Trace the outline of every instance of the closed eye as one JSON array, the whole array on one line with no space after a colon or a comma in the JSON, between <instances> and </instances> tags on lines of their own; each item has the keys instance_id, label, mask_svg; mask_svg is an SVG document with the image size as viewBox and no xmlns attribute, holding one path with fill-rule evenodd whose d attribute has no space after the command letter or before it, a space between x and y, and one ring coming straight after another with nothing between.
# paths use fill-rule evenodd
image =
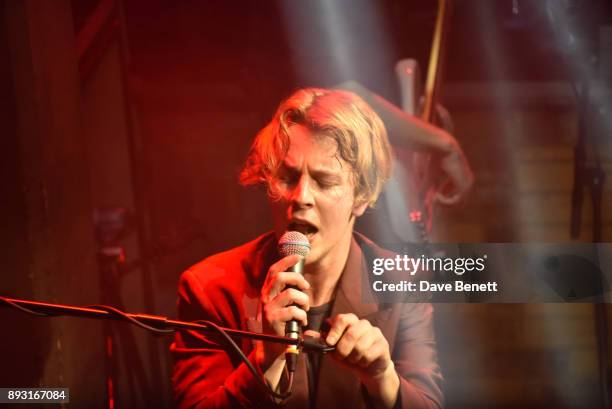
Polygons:
<instances>
[{"instance_id":1,"label":"closed eye","mask_svg":"<svg viewBox=\"0 0 612 409\"><path fill-rule=\"evenodd\" d=\"M277 179L281 182L285 184L290 185L297 183L299 179L299 173L285 167L281 167L277 175Z\"/></svg>"},{"instance_id":2,"label":"closed eye","mask_svg":"<svg viewBox=\"0 0 612 409\"><path fill-rule=\"evenodd\" d=\"M339 183L337 180L333 179L324 179L322 180L318 180L317 183L321 188L330 188L338 185Z\"/></svg>"}]
</instances>

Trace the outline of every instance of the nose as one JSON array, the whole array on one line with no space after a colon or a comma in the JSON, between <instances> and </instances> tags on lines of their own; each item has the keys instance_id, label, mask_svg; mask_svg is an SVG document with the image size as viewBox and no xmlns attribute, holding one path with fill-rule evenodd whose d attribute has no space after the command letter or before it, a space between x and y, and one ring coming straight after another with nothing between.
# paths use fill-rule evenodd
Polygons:
<instances>
[{"instance_id":1,"label":"nose","mask_svg":"<svg viewBox=\"0 0 612 409\"><path fill-rule=\"evenodd\" d=\"M301 175L301 176L298 182L294 187L292 194L291 201L294 205L301 208L306 208L314 206L314 198L312 190L312 184L307 175Z\"/></svg>"}]
</instances>

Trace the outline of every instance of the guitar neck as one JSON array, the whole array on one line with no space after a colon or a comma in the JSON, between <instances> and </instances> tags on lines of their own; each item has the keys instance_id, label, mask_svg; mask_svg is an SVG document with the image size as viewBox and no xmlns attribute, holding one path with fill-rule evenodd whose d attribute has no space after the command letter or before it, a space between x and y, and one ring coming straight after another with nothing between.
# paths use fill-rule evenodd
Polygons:
<instances>
[{"instance_id":1,"label":"guitar neck","mask_svg":"<svg viewBox=\"0 0 612 409\"><path fill-rule=\"evenodd\" d=\"M451 0L439 0L435 27L430 55L423 99L423 105L420 118L429 123L433 121L434 110L437 102L438 93L441 81L444 58L446 47L445 47L450 17Z\"/></svg>"}]
</instances>

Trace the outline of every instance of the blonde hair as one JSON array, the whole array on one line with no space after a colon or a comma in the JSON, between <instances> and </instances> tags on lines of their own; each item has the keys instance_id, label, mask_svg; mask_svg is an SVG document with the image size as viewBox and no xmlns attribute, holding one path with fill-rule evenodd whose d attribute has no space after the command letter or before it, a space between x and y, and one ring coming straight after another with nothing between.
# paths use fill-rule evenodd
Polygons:
<instances>
[{"instance_id":1,"label":"blonde hair","mask_svg":"<svg viewBox=\"0 0 612 409\"><path fill-rule=\"evenodd\" d=\"M336 142L340 157L351 166L354 179L354 191L356 204L374 205L391 171L391 158L390 147L384 125L376 113L357 95L349 91L309 88L299 90L281 103L272 120L256 135L240 177L240 181L244 186L263 182L267 184L269 193L273 191L272 184L279 168L289 149L288 129L293 125L302 125L312 132L330 137Z\"/></svg>"}]
</instances>

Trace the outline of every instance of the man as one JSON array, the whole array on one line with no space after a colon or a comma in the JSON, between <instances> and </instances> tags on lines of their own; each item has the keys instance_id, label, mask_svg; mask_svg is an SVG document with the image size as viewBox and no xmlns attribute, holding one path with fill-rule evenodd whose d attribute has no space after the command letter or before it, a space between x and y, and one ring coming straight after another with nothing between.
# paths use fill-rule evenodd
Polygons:
<instances>
[{"instance_id":1,"label":"man","mask_svg":"<svg viewBox=\"0 0 612 409\"><path fill-rule=\"evenodd\" d=\"M290 397L281 404L289 408L330 407L437 408L442 405L441 380L432 328L432 306L421 303L376 304L372 294L361 294L362 271L369 268L367 254L390 255L353 230L355 219L374 204L390 174L391 156L384 124L376 113L355 93L337 90L305 89L297 92L280 105L271 122L257 135L241 176L242 184L266 183L274 216L274 230L240 247L210 257L189 269L181 277L179 289L179 318L186 320L209 320L226 327L284 335L286 321L298 320L309 335L320 336L328 344L336 347L335 352L322 357L300 354ZM178 407L275 407L280 403L271 398L237 357L219 348L217 341L198 333L187 331L177 333L172 349L176 359L173 380ZM273 390L280 390L286 383L284 347L269 343L254 343L244 340L241 347ZM288 230L298 230L308 237L311 247L302 275L286 271L298 262L300 256L279 257L276 248L278 237Z\"/></svg>"}]
</instances>

